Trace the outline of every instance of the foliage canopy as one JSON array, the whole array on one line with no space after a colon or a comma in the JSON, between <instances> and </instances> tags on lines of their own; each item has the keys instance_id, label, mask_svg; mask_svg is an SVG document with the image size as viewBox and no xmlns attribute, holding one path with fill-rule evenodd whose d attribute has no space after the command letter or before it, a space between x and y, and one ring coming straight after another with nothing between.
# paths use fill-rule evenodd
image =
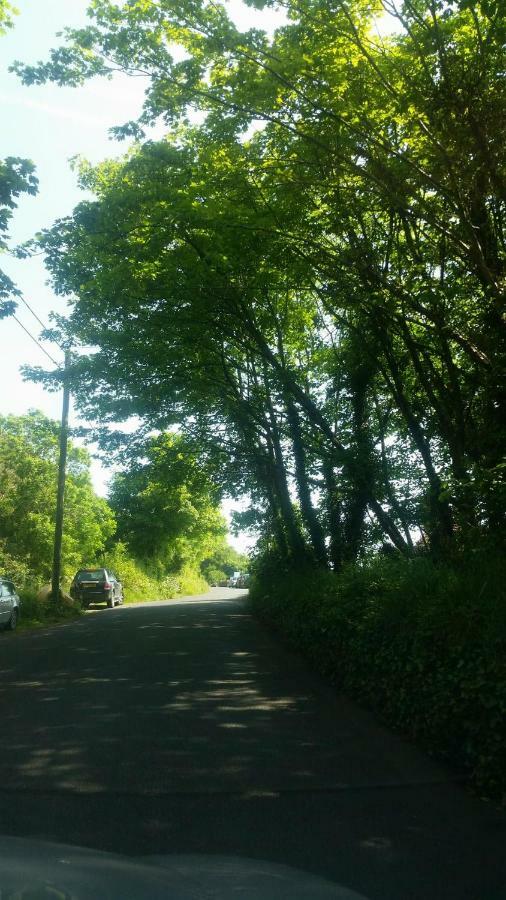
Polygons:
<instances>
[{"instance_id":1,"label":"foliage canopy","mask_svg":"<svg viewBox=\"0 0 506 900\"><path fill-rule=\"evenodd\" d=\"M50 579L54 530L54 520L59 440L59 425L36 411L22 417L0 416L0 568L14 576L21 585L28 583L40 584ZM89 470L90 462L88 453L83 449L70 445L68 459L68 472L65 497L65 530L62 549L62 573L67 580L83 562L101 553L115 530L114 516L106 501L96 496L92 488Z\"/></svg>"},{"instance_id":2,"label":"foliage canopy","mask_svg":"<svg viewBox=\"0 0 506 900\"><path fill-rule=\"evenodd\" d=\"M115 131L139 140L125 160L81 167L81 183L95 194L41 238L56 290L75 299L66 331L97 351L75 363L73 378L84 413L114 420L135 413L156 429L177 423L213 465L219 483L230 493L249 493L265 539L289 556L306 555L336 569L382 542L409 556L417 538L436 555L487 530L504 530L504 343L506 167L501 122L506 121L504 2L407 0L400 6L360 0L350 3L313 0L276 4L286 21L272 36L256 28L240 33L220 3L94 0L89 9L92 25L67 32L65 42L44 64L15 66L26 83L78 84L90 77L120 70L146 79L146 99L140 119ZM163 141L143 141L143 128L162 119L169 130ZM398 26L391 36L379 36L375 21L386 8Z\"/></svg>"}]
</instances>

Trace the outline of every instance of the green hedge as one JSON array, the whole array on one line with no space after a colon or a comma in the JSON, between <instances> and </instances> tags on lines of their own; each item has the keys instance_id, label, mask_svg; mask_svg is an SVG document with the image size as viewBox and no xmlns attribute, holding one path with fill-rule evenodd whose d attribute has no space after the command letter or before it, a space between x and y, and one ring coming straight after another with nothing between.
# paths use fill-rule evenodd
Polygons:
<instances>
[{"instance_id":1,"label":"green hedge","mask_svg":"<svg viewBox=\"0 0 506 900\"><path fill-rule=\"evenodd\" d=\"M273 624L323 672L343 690L382 715L385 720L433 754L447 760L467 774L481 791L496 797L506 795L506 561L500 553L475 551L462 556L452 564L438 565L426 557L407 559L377 557L338 576L322 570L283 568L274 559L259 561L249 594L257 614Z\"/></svg>"}]
</instances>

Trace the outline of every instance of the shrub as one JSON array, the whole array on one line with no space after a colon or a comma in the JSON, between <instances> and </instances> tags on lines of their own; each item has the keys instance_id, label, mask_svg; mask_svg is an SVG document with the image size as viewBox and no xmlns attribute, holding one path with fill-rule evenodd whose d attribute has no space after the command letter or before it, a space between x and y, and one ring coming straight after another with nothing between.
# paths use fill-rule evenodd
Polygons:
<instances>
[{"instance_id":1,"label":"shrub","mask_svg":"<svg viewBox=\"0 0 506 900\"><path fill-rule=\"evenodd\" d=\"M160 586L158 580L150 576L143 566L129 555L128 551L124 544L118 542L111 551L100 560L97 565L109 568L116 573L122 583L126 602L135 602L145 600L155 600L160 598Z\"/></svg>"},{"instance_id":2,"label":"shrub","mask_svg":"<svg viewBox=\"0 0 506 900\"><path fill-rule=\"evenodd\" d=\"M191 567L184 567L176 574L154 574L144 565L130 556L128 550L124 544L118 542L112 551L99 561L97 565L108 567L117 573L123 585L126 603L161 599L163 600L175 598L182 595L203 593L208 589L208 584L199 572Z\"/></svg>"},{"instance_id":3,"label":"shrub","mask_svg":"<svg viewBox=\"0 0 506 900\"><path fill-rule=\"evenodd\" d=\"M71 602L60 602L56 604L49 600L37 600L37 590L32 587L27 587L19 591L21 602L19 625L21 630L28 628L41 627L67 620L78 618L82 613L80 606Z\"/></svg>"},{"instance_id":4,"label":"shrub","mask_svg":"<svg viewBox=\"0 0 506 900\"><path fill-rule=\"evenodd\" d=\"M19 589L23 588L35 580L35 574L30 569L25 559L21 559L14 556L7 552L4 541L0 539L0 574L6 577L10 577Z\"/></svg>"},{"instance_id":5,"label":"shrub","mask_svg":"<svg viewBox=\"0 0 506 900\"><path fill-rule=\"evenodd\" d=\"M281 630L325 674L362 703L380 712L384 720L415 739L432 754L445 759L469 774L476 786L496 796L506 793L506 565L503 555L490 548L465 552L450 563L436 563L429 558L376 557L336 575L308 567L296 570L283 567L268 559L258 562L249 597L258 613Z\"/></svg>"},{"instance_id":6,"label":"shrub","mask_svg":"<svg viewBox=\"0 0 506 900\"><path fill-rule=\"evenodd\" d=\"M180 595L183 596L204 593L210 588L207 582L200 572L196 569L191 567L184 567L179 574Z\"/></svg>"}]
</instances>

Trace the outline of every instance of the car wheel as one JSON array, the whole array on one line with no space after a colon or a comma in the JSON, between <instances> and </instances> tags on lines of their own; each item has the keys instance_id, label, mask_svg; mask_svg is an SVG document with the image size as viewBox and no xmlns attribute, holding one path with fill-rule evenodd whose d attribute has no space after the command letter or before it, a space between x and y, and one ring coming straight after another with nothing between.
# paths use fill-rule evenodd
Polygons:
<instances>
[{"instance_id":1,"label":"car wheel","mask_svg":"<svg viewBox=\"0 0 506 900\"><path fill-rule=\"evenodd\" d=\"M14 607L11 612L11 615L6 626L7 630L13 631L16 630L18 619L18 611L16 607Z\"/></svg>"}]
</instances>

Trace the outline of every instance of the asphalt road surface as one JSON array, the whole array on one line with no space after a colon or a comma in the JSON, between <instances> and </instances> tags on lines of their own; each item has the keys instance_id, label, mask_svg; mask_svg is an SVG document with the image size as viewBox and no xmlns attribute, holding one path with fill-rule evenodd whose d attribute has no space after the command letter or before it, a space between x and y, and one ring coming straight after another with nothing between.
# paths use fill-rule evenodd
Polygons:
<instances>
[{"instance_id":1,"label":"asphalt road surface","mask_svg":"<svg viewBox=\"0 0 506 900\"><path fill-rule=\"evenodd\" d=\"M29 633L0 636L0 834L45 839L131 855L190 853L238 855L294 866L333 880L374 900L506 900L506 819L502 812L472 796L451 773L378 724L373 717L340 696L253 619L240 592L216 588L204 597L91 612L77 623Z\"/></svg>"}]
</instances>

